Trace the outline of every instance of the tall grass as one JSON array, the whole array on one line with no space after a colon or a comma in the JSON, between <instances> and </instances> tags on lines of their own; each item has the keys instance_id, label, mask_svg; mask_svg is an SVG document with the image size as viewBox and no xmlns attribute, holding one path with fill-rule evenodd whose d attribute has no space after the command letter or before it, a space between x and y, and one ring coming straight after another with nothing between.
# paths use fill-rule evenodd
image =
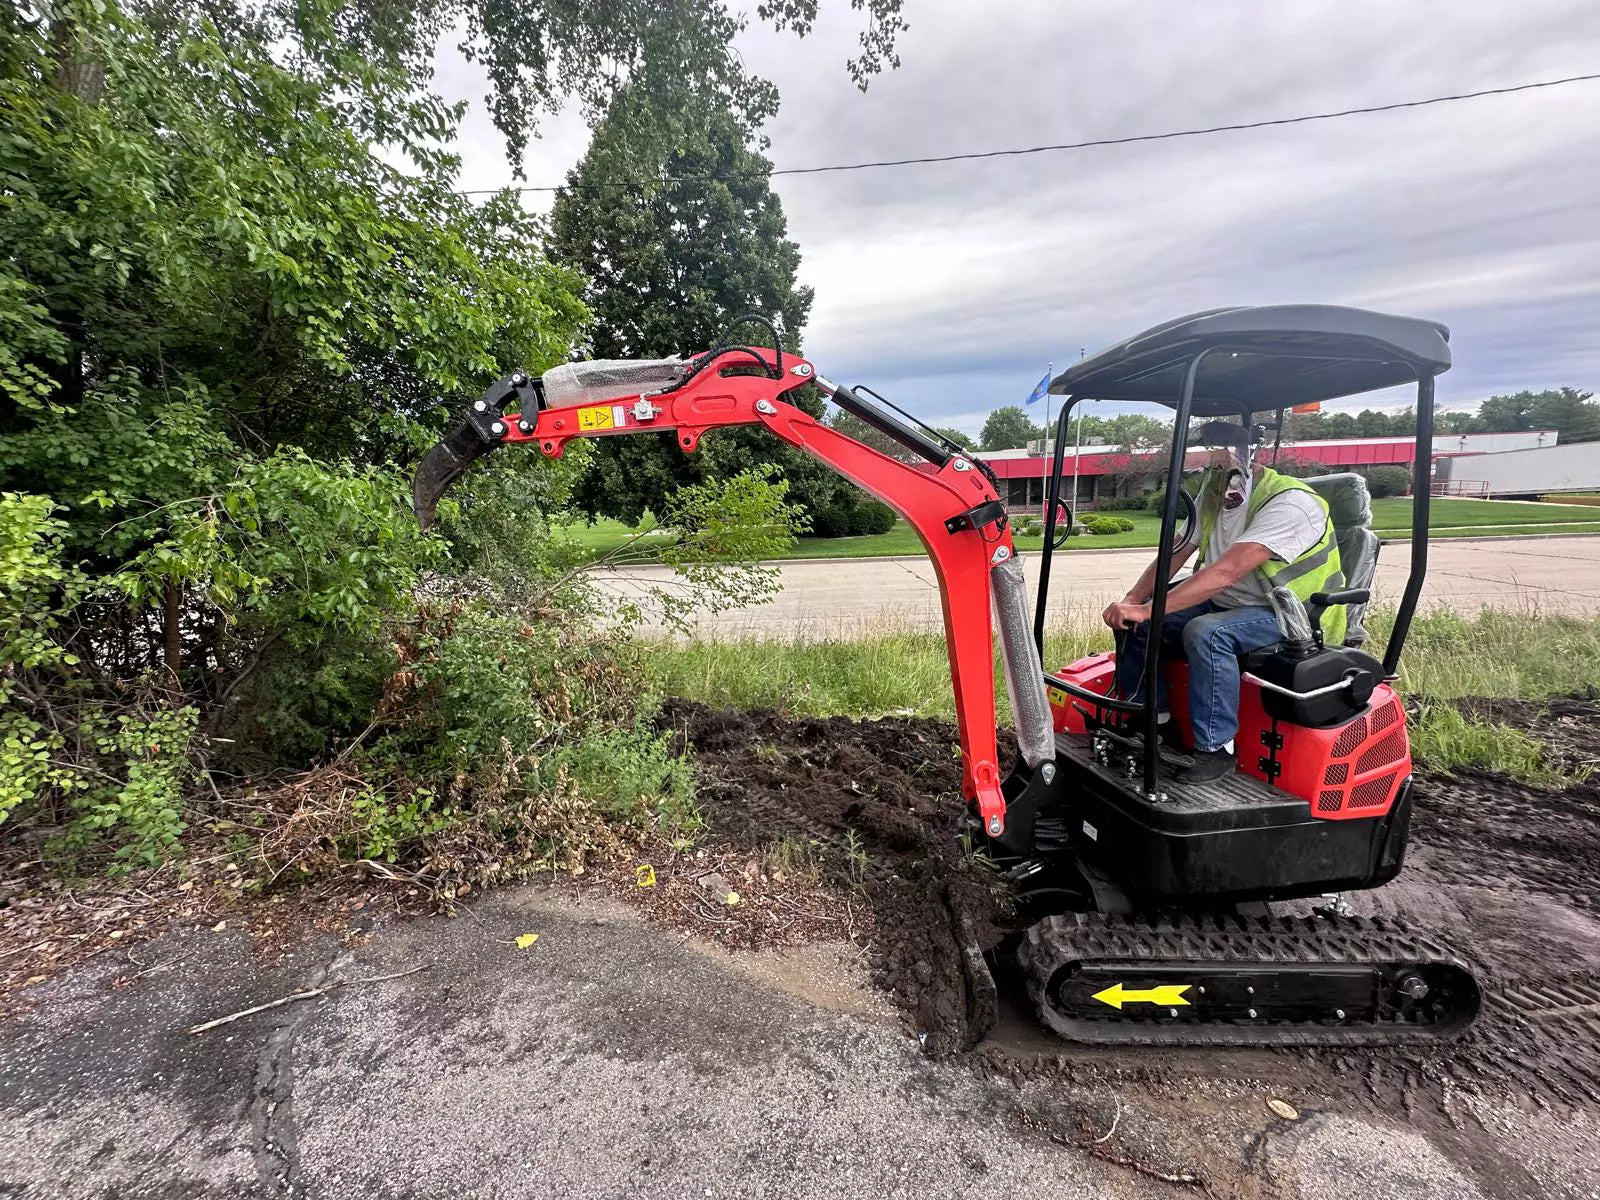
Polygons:
<instances>
[{"instance_id":1,"label":"tall grass","mask_svg":"<svg viewBox=\"0 0 1600 1200\"><path fill-rule=\"evenodd\" d=\"M1536 785L1557 786L1575 780L1553 763L1542 745L1523 731L1499 722L1472 716L1445 702L1425 702L1409 728L1412 753L1436 771L1451 773L1465 769L1497 771ZM1587 777L1589 772L1584 768L1578 777Z\"/></svg>"},{"instance_id":2,"label":"tall grass","mask_svg":"<svg viewBox=\"0 0 1600 1200\"><path fill-rule=\"evenodd\" d=\"M1415 618L1402 659L1400 686L1404 692L1440 699L1474 696L1533 698L1572 691L1600 680L1600 617L1544 615L1531 603L1517 610L1489 609L1470 617L1443 609ZM1379 611L1369 621L1375 645L1386 645L1393 622L1393 611Z\"/></svg>"},{"instance_id":3,"label":"tall grass","mask_svg":"<svg viewBox=\"0 0 1600 1200\"><path fill-rule=\"evenodd\" d=\"M752 637L653 643L645 650L648 669L662 691L718 705L780 708L819 715L952 714L953 702L944 637L908 626L879 621L805 632L795 640L779 641ZM1487 610L1471 618L1446 610L1419 616L1413 623L1401 667L1402 691L1441 700L1475 696L1534 698L1574 690L1600 679L1600 617L1544 616L1531 608L1519 611ZM1053 668L1112 645L1109 630L1088 616L1048 630L1045 659ZM1393 611L1376 611L1369 619L1374 653L1381 654L1393 624Z\"/></svg>"},{"instance_id":4,"label":"tall grass","mask_svg":"<svg viewBox=\"0 0 1600 1200\"><path fill-rule=\"evenodd\" d=\"M752 637L653 643L646 649L646 667L658 690L715 705L748 708L768 707L812 715L882 716L887 715L952 716L955 707L944 635L889 621L841 624L831 631L805 632L793 640L776 641ZM1057 626L1046 633L1046 661L1058 666L1111 646L1111 632L1098 622L1083 621ZM1010 720L997 653L994 674L1002 721Z\"/></svg>"},{"instance_id":5,"label":"tall grass","mask_svg":"<svg viewBox=\"0 0 1600 1200\"><path fill-rule=\"evenodd\" d=\"M1486 610L1473 618L1439 610L1414 620L1401 668L1400 690L1427 699L1412 730L1414 752L1436 770L1497 769L1537 784L1560 781L1537 741L1518 729L1464 714L1446 701L1471 696L1534 698L1576 690L1600 679L1600 617L1545 616L1530 608L1518 611ZM794 640L736 639L654 643L646 648L646 666L656 688L718 706L779 709L790 713L863 717L890 715L953 716L954 706L944 636L891 623L875 622L808 632ZM1054 627L1047 633L1045 661L1053 668L1112 645L1109 630L1086 617ZM1378 611L1369 618L1374 653L1381 654L1393 625L1393 611ZM997 660L995 674L999 720L1011 719Z\"/></svg>"}]
</instances>

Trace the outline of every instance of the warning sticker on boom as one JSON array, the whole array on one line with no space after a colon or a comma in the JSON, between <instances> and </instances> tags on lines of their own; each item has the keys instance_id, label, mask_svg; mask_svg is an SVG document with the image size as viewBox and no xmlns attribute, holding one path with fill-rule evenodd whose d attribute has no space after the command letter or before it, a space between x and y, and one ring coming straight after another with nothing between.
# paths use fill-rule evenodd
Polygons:
<instances>
[{"instance_id":1,"label":"warning sticker on boom","mask_svg":"<svg viewBox=\"0 0 1600 1200\"><path fill-rule=\"evenodd\" d=\"M578 411L578 422L580 430L591 431L625 427L626 415L624 407L620 405L607 405L583 408Z\"/></svg>"}]
</instances>

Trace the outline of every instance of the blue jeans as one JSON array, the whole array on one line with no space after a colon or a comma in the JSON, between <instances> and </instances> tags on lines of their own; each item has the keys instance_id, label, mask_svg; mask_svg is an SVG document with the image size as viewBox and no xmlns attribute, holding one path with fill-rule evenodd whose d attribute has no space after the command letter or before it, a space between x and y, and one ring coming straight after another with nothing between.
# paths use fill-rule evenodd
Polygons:
<instances>
[{"instance_id":1,"label":"blue jeans","mask_svg":"<svg viewBox=\"0 0 1600 1200\"><path fill-rule=\"evenodd\" d=\"M1213 751L1221 748L1237 734L1241 671L1239 655L1279 643L1281 634L1275 613L1269 607L1220 608L1208 601L1192 608L1165 615L1162 644L1169 649L1181 645L1189 665L1189 710L1197 750ZM1117 683L1121 696L1142 701L1141 687L1147 652L1149 626L1147 622L1130 631L1118 632ZM1157 709L1166 710L1164 670L1157 677Z\"/></svg>"}]
</instances>

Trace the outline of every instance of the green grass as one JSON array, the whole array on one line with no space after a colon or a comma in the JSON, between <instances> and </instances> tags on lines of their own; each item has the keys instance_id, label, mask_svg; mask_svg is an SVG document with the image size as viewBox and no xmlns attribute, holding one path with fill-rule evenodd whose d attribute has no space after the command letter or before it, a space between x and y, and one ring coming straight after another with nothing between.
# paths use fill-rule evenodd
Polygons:
<instances>
[{"instance_id":1,"label":"green grass","mask_svg":"<svg viewBox=\"0 0 1600 1200\"><path fill-rule=\"evenodd\" d=\"M1524 732L1504 724L1472 716L1447 703L1431 702L1423 704L1418 715L1410 724L1409 733L1413 755L1436 771L1455 773L1464 770L1495 771L1531 783L1546 786L1560 786L1575 780L1552 765L1540 744Z\"/></svg>"},{"instance_id":2,"label":"green grass","mask_svg":"<svg viewBox=\"0 0 1600 1200\"><path fill-rule=\"evenodd\" d=\"M1497 532L1524 535L1564 532L1600 533L1600 525L1593 508L1577 505L1542 504L1435 497L1430 508L1430 527L1436 537L1463 537ZM908 523L900 520L885 534L840 538L801 538L784 558L795 559L921 556L924 552L921 542ZM1151 547L1157 544L1159 521L1153 513L1133 511L1111 514L1133 520L1136 529L1126 533L1103 536L1083 535L1070 538L1064 548L1075 551ZM563 527L567 536L597 559L640 540L636 529L605 517L591 524L577 523ZM1374 528L1387 540L1409 538L1412 500L1408 497L1374 501ZM1014 537L1018 550L1040 550L1042 537ZM646 533L639 547L647 557L651 534Z\"/></svg>"},{"instance_id":3,"label":"green grass","mask_svg":"<svg viewBox=\"0 0 1600 1200\"><path fill-rule=\"evenodd\" d=\"M1535 698L1576 690L1600 677L1600 618L1544 616L1534 611L1485 611L1472 619L1441 610L1415 619L1400 673L1402 692L1429 698L1412 732L1417 755L1440 771L1472 767L1505 771L1534 782L1549 783L1553 777L1536 742L1508 726L1465 716L1446 701L1469 696ZM720 706L774 708L794 713L862 717L890 715L953 716L954 707L943 635L879 624L851 637L848 631L784 642L751 638L653 643L646 648L646 669L659 690ZM1111 645L1105 626L1086 618L1081 624L1057 626L1047 637L1046 661L1055 667ZM1388 638L1393 613L1376 611L1369 620L1378 654ZM1002 722L1010 720L1001 671L996 667L997 708Z\"/></svg>"},{"instance_id":4,"label":"green grass","mask_svg":"<svg viewBox=\"0 0 1600 1200\"><path fill-rule=\"evenodd\" d=\"M1518 610L1488 609L1471 618L1444 609L1415 618L1401 665L1401 690L1436 699L1451 699L1469 696L1530 699L1576 690L1600 678L1600 617L1542 615L1534 604ZM1368 623L1376 646L1386 645L1392 621L1392 611L1375 610Z\"/></svg>"},{"instance_id":5,"label":"green grass","mask_svg":"<svg viewBox=\"0 0 1600 1200\"><path fill-rule=\"evenodd\" d=\"M954 705L945 640L942 635L880 621L854 637L845 634L776 641L748 638L650 643L646 651L646 666L654 684L662 691L719 706L770 708L812 715L881 716L885 715L954 716ZM1048 662L1064 663L1111 645L1111 634L1100 622L1073 627L1060 626L1047 635L1046 653ZM1009 719L1001 669L996 659L996 694L1003 720Z\"/></svg>"},{"instance_id":6,"label":"green grass","mask_svg":"<svg viewBox=\"0 0 1600 1200\"><path fill-rule=\"evenodd\" d=\"M1512 524L1559 524L1569 522L1593 522L1594 516L1584 512L1582 506L1547 504L1513 501L1433 497L1430 502L1429 527L1488 527ZM1412 497L1393 497L1373 501L1374 528L1381 530L1398 529L1409 530L1412 517Z\"/></svg>"}]
</instances>

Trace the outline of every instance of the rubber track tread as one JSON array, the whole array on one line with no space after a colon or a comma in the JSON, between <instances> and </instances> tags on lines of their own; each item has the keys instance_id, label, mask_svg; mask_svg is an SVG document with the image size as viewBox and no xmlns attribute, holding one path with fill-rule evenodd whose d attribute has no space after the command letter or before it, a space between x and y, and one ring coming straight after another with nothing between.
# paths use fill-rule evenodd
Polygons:
<instances>
[{"instance_id":1,"label":"rubber track tread","mask_svg":"<svg viewBox=\"0 0 1600 1200\"><path fill-rule=\"evenodd\" d=\"M1050 917L1030 928L1017 951L1031 998L1044 1024L1070 1040L1127 1045L1350 1046L1434 1044L1455 1039L1472 1022L1477 1006L1461 1023L1443 1027L1402 1024L1363 1026L1260 1021L1208 1025L1194 1022L1088 1021L1061 1016L1050 1007L1047 988L1058 969L1074 962L1127 961L1350 966L1371 963L1449 964L1471 973L1470 968L1444 943L1381 918L1200 915L1142 918L1117 914L1071 913Z\"/></svg>"}]
</instances>

